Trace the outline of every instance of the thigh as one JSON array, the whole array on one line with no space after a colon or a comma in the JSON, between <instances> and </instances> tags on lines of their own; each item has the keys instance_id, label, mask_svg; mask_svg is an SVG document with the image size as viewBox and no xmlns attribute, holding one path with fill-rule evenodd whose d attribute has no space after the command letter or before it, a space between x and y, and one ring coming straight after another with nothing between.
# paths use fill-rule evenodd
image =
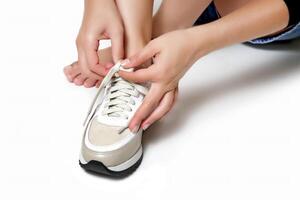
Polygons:
<instances>
[{"instance_id":1,"label":"thigh","mask_svg":"<svg viewBox=\"0 0 300 200\"><path fill-rule=\"evenodd\" d=\"M215 5L218 12L221 16L224 16L234 11L235 10L240 8L252 0L214 0Z\"/></svg>"},{"instance_id":2,"label":"thigh","mask_svg":"<svg viewBox=\"0 0 300 200\"><path fill-rule=\"evenodd\" d=\"M265 44L274 42L279 41L290 40L298 38L300 38L300 23L295 26L287 30L281 31L277 33L250 41L249 42L253 44ZM251 1L255 1L253 0L214 0L215 6L220 16L224 16L228 14L229 14L235 10L240 8Z\"/></svg>"}]
</instances>

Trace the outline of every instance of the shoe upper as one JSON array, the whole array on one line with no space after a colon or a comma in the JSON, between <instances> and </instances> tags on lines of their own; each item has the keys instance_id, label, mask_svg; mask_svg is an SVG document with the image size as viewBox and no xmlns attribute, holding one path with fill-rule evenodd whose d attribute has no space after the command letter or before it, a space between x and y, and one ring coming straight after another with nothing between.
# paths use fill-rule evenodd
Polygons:
<instances>
[{"instance_id":1,"label":"shoe upper","mask_svg":"<svg viewBox=\"0 0 300 200\"><path fill-rule=\"evenodd\" d=\"M148 90L147 87L128 82L120 77L113 76L121 68L121 64L116 64L110 71L103 81L95 98L90 108L85 124L85 131L82 148L82 153L85 161L94 160L98 160L108 165L114 165L123 162L134 154L141 145L141 137L142 129L136 134L131 132L128 127L129 122L138 108L141 104Z\"/></svg>"},{"instance_id":2,"label":"shoe upper","mask_svg":"<svg viewBox=\"0 0 300 200\"><path fill-rule=\"evenodd\" d=\"M121 140L125 137L128 136L128 132L124 131L124 127L120 126L113 126L101 123L98 120L96 116L95 119L94 117L90 123L90 126L88 132L88 138L91 144L98 146L104 146L113 144Z\"/></svg>"}]
</instances>

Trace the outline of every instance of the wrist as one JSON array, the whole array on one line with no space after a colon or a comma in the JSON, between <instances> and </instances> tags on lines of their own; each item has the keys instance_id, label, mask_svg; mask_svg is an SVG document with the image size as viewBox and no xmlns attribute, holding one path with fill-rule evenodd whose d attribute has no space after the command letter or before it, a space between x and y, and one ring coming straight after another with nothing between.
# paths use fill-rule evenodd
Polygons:
<instances>
[{"instance_id":1,"label":"wrist","mask_svg":"<svg viewBox=\"0 0 300 200\"><path fill-rule=\"evenodd\" d=\"M187 37L191 47L193 55L194 55L195 59L199 59L199 58L204 56L215 50L219 49L222 44L222 39L220 39L220 35L217 30L217 28L213 25L202 25L194 27L185 30L186 31Z\"/></svg>"}]
</instances>

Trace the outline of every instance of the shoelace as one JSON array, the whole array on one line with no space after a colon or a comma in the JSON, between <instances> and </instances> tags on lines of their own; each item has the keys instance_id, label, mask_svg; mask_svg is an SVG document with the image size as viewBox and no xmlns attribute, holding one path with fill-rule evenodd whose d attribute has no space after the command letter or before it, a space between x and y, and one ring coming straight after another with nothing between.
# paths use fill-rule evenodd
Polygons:
<instances>
[{"instance_id":1,"label":"shoelace","mask_svg":"<svg viewBox=\"0 0 300 200\"><path fill-rule=\"evenodd\" d=\"M132 111L130 104L135 106L135 102L132 97L133 96L137 97L141 93L144 95L146 95L148 91L145 87L127 81L119 77L115 77L115 74L120 70L124 70L121 65L122 64L118 63L112 67L103 80L90 106L86 117L84 123L85 126L88 123L94 114L98 106L103 102L104 88L110 83L111 85L108 95L106 97L108 101L105 108L101 114L116 117L120 117L127 120L128 117L125 111L130 112ZM102 98L99 102L99 97Z\"/></svg>"}]
</instances>

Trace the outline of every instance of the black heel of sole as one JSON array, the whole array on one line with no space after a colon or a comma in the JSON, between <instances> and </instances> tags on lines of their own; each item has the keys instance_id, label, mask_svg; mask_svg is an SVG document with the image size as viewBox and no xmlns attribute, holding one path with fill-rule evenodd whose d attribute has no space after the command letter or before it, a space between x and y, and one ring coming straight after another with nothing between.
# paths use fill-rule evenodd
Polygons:
<instances>
[{"instance_id":1,"label":"black heel of sole","mask_svg":"<svg viewBox=\"0 0 300 200\"><path fill-rule=\"evenodd\" d=\"M127 169L122 171L113 171L109 169L102 163L101 162L92 160L86 164L82 164L79 160L79 165L86 171L98 174L116 178L122 178L126 177L131 174L138 168L141 163L143 156L143 154L136 163Z\"/></svg>"}]
</instances>

